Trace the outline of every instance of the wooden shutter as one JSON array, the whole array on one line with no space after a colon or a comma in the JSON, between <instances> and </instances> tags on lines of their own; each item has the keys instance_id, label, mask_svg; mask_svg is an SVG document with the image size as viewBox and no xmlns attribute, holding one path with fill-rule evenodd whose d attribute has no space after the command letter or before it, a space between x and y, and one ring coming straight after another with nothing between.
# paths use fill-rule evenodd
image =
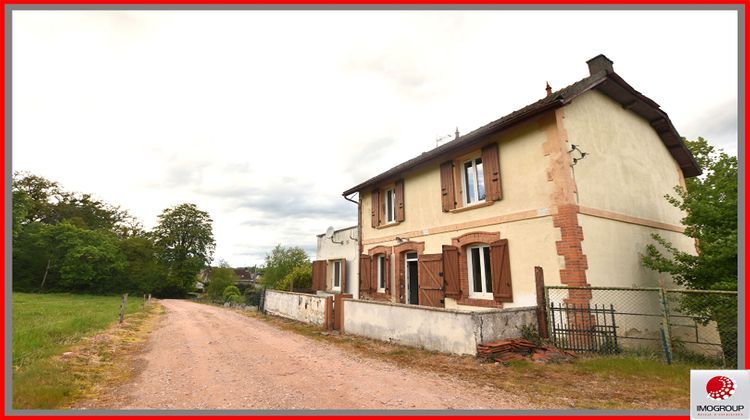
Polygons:
<instances>
[{"instance_id":1,"label":"wooden shutter","mask_svg":"<svg viewBox=\"0 0 750 420\"><path fill-rule=\"evenodd\" d=\"M486 197L486 201L497 201L502 199L502 192L498 148L497 142L482 148L482 159Z\"/></svg>"},{"instance_id":2,"label":"wooden shutter","mask_svg":"<svg viewBox=\"0 0 750 420\"><path fill-rule=\"evenodd\" d=\"M443 257L443 274L445 289L445 296L456 299L460 298L461 293L460 288L459 271L458 248L453 246L444 246L442 247Z\"/></svg>"},{"instance_id":3,"label":"wooden shutter","mask_svg":"<svg viewBox=\"0 0 750 420\"><path fill-rule=\"evenodd\" d=\"M324 260L313 261L312 272L312 289L315 290L321 290L321 291L326 289L326 280L327 262Z\"/></svg>"},{"instance_id":4,"label":"wooden shutter","mask_svg":"<svg viewBox=\"0 0 750 420\"><path fill-rule=\"evenodd\" d=\"M404 180L398 180L395 184L396 215L395 213L395 217L397 222L401 222L405 219L404 196Z\"/></svg>"},{"instance_id":5,"label":"wooden shutter","mask_svg":"<svg viewBox=\"0 0 750 420\"><path fill-rule=\"evenodd\" d=\"M444 307L444 298L442 268L442 254L423 254L418 258L419 298L419 304L424 306L439 307Z\"/></svg>"},{"instance_id":6,"label":"wooden shutter","mask_svg":"<svg viewBox=\"0 0 750 420\"><path fill-rule=\"evenodd\" d=\"M380 190L373 190L371 194L371 211L372 227L374 228L380 226L380 210L381 206L380 201Z\"/></svg>"},{"instance_id":7,"label":"wooden shutter","mask_svg":"<svg viewBox=\"0 0 750 420\"><path fill-rule=\"evenodd\" d=\"M455 208L456 204L455 199L455 189L453 177L453 164L451 160L440 165L441 188L442 202L442 209L444 213Z\"/></svg>"},{"instance_id":8,"label":"wooden shutter","mask_svg":"<svg viewBox=\"0 0 750 420\"><path fill-rule=\"evenodd\" d=\"M508 243L507 239L501 239L490 244L491 273L492 277L492 286L494 299L499 302L512 302L512 287L510 267L509 256Z\"/></svg>"},{"instance_id":9,"label":"wooden shutter","mask_svg":"<svg viewBox=\"0 0 750 420\"><path fill-rule=\"evenodd\" d=\"M346 277L346 260L341 258L340 263L340 289L341 293L346 293L346 284L347 286Z\"/></svg>"},{"instance_id":10,"label":"wooden shutter","mask_svg":"<svg viewBox=\"0 0 750 420\"><path fill-rule=\"evenodd\" d=\"M371 259L369 255L360 255L359 266L360 294L364 292L368 292L370 290L371 274Z\"/></svg>"}]
</instances>

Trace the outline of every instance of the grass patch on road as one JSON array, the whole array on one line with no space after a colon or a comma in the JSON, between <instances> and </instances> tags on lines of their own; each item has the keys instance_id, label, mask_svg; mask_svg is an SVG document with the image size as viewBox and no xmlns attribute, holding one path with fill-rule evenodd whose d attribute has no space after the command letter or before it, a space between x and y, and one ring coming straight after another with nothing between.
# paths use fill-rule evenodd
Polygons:
<instances>
[{"instance_id":1,"label":"grass patch on road","mask_svg":"<svg viewBox=\"0 0 750 420\"><path fill-rule=\"evenodd\" d=\"M100 296L65 294L42 294L12 293L12 353L13 409L50 409L67 407L78 398L87 396L100 385L122 377L127 369L121 358L144 340L150 323L145 322L160 312L160 305L149 304L144 309L142 299L133 297L127 302L124 324L117 324L121 296Z\"/></svg>"},{"instance_id":2,"label":"grass patch on road","mask_svg":"<svg viewBox=\"0 0 750 420\"><path fill-rule=\"evenodd\" d=\"M282 329L304 335L313 339L333 344L352 354L387 361L404 368L412 368L434 373L444 377L465 380L490 389L496 389L523 396L529 400L533 408L610 409L687 409L689 405L689 378L691 365L678 363L668 366L657 357L639 356L581 357L571 363L543 364L527 361L520 361L507 364L485 362L475 357L449 355L410 347L402 346L350 335L323 334L319 328L287 319L241 311L241 313L261 319Z\"/></svg>"}]
</instances>

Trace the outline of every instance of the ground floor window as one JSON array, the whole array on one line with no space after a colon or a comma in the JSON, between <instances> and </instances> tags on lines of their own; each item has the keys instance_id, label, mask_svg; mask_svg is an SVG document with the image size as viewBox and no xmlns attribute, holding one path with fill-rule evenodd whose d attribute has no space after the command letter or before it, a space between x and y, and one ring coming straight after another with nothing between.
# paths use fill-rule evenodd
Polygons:
<instances>
[{"instance_id":1,"label":"ground floor window","mask_svg":"<svg viewBox=\"0 0 750 420\"><path fill-rule=\"evenodd\" d=\"M468 275L470 288L470 297L476 298L493 299L492 288L492 280L490 258L490 249L488 245L475 245L467 248Z\"/></svg>"},{"instance_id":2,"label":"ground floor window","mask_svg":"<svg viewBox=\"0 0 750 420\"><path fill-rule=\"evenodd\" d=\"M377 291L381 293L385 292L385 282L386 274L385 255L378 255L376 260L377 268Z\"/></svg>"},{"instance_id":3,"label":"ground floor window","mask_svg":"<svg viewBox=\"0 0 750 420\"><path fill-rule=\"evenodd\" d=\"M332 288L335 290L340 290L341 286L341 260L336 260L338 261L333 261L332 274Z\"/></svg>"}]
</instances>

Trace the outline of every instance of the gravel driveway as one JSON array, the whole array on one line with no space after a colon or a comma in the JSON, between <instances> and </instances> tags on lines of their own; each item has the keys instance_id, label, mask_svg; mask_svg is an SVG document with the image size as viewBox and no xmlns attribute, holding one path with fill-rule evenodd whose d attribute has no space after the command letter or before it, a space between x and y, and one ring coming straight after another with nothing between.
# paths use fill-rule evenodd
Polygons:
<instances>
[{"instance_id":1,"label":"gravel driveway","mask_svg":"<svg viewBox=\"0 0 750 420\"><path fill-rule=\"evenodd\" d=\"M222 308L178 300L162 300L166 313L162 325L153 332L143 357L144 367L133 381L113 390L99 400L86 403L80 408L221 409L452 409L529 408L528 402L518 396L415 370L404 369L382 361L349 354L331 344L321 342L290 332L280 330L262 321Z\"/></svg>"}]
</instances>

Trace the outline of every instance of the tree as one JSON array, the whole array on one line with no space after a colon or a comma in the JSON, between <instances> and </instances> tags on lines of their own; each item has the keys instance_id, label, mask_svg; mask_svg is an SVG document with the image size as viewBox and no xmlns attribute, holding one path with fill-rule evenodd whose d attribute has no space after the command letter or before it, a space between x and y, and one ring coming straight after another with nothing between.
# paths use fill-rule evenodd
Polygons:
<instances>
[{"instance_id":1,"label":"tree","mask_svg":"<svg viewBox=\"0 0 750 420\"><path fill-rule=\"evenodd\" d=\"M262 283L267 287L273 289L279 289L282 285L282 280L295 268L309 264L309 259L305 251L299 247L284 247L278 244L270 253L266 255L265 262L265 267L263 272Z\"/></svg>"},{"instance_id":2,"label":"tree","mask_svg":"<svg viewBox=\"0 0 750 420\"><path fill-rule=\"evenodd\" d=\"M312 285L312 264L308 263L296 267L288 274L283 278L279 285L279 289L284 290L295 291L292 289L309 289Z\"/></svg>"},{"instance_id":3,"label":"tree","mask_svg":"<svg viewBox=\"0 0 750 420\"><path fill-rule=\"evenodd\" d=\"M696 255L678 250L661 236L654 234L653 238L665 250L663 254L655 244L648 244L641 260L644 266L656 271L670 274L678 284L690 289L711 290L737 290L737 220L738 162L736 157L728 155L722 151L718 152L701 137L696 141L684 141L705 173L701 176L685 180L687 188L675 187L676 196L666 195L666 200L687 213L681 222L686 226L685 234L695 239L697 251ZM717 320L725 354L729 359L736 358L737 326L737 303L717 302L719 298L702 295L691 296L682 300L681 305L684 310L705 320Z\"/></svg>"},{"instance_id":4,"label":"tree","mask_svg":"<svg viewBox=\"0 0 750 420\"><path fill-rule=\"evenodd\" d=\"M234 285L228 285L224 290L222 294L224 302L238 303L242 301L242 296L238 288Z\"/></svg>"},{"instance_id":5,"label":"tree","mask_svg":"<svg viewBox=\"0 0 750 420\"><path fill-rule=\"evenodd\" d=\"M182 296L194 289L196 276L202 268L206 267L212 259L215 243L212 230L212 220L207 212L198 209L196 205L188 203L165 209L159 216L158 224L152 233L154 238L158 257L168 269L167 283L163 289L159 291L159 295Z\"/></svg>"},{"instance_id":6,"label":"tree","mask_svg":"<svg viewBox=\"0 0 750 420\"><path fill-rule=\"evenodd\" d=\"M215 300L221 300L224 290L229 286L233 286L238 281L238 277L232 268L226 266L222 266L224 267L212 268L209 278L209 282L206 287L206 291L210 299Z\"/></svg>"}]
</instances>

